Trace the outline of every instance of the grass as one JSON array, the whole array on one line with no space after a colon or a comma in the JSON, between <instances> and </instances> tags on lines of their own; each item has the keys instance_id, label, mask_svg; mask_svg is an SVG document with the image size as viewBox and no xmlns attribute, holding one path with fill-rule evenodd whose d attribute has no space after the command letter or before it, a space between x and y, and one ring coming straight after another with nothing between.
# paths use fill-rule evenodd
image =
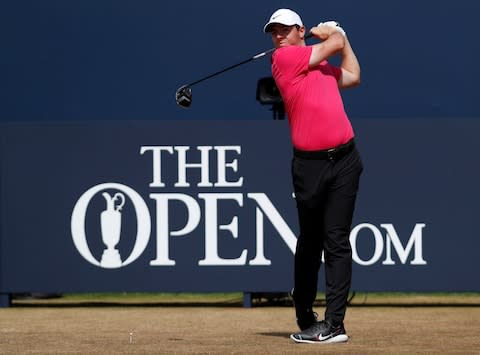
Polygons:
<instances>
[{"instance_id":1,"label":"grass","mask_svg":"<svg viewBox=\"0 0 480 355\"><path fill-rule=\"evenodd\" d=\"M96 293L64 294L57 297L48 298L36 297L27 297L14 299L12 303L14 306L31 305L103 305L140 305L177 306L186 305L213 306L217 305L226 306L243 306L243 292L234 293L125 293ZM480 306L480 292L437 292L427 293L405 292L360 292L351 294L350 306L378 306L397 305L401 306L450 305L457 305ZM285 294L270 294L253 294L253 305L260 305L291 306L291 299ZM317 294L317 307L325 304L325 296L322 292Z\"/></svg>"}]
</instances>

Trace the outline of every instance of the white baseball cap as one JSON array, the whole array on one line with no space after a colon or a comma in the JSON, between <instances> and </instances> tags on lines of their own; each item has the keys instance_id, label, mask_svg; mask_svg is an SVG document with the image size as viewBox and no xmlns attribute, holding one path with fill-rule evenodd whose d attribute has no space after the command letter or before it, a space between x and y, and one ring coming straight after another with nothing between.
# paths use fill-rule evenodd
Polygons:
<instances>
[{"instance_id":1,"label":"white baseball cap","mask_svg":"<svg viewBox=\"0 0 480 355\"><path fill-rule=\"evenodd\" d=\"M264 32L267 33L271 31L271 25L276 24L282 24L288 26L296 25L303 26L302 20L299 15L295 12L289 9L277 9L271 16L268 23L264 27Z\"/></svg>"}]
</instances>

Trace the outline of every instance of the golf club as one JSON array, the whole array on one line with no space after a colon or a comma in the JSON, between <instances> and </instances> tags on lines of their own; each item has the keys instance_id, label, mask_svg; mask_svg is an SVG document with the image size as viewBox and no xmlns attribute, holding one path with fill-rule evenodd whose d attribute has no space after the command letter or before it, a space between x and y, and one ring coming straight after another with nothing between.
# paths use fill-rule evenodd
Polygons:
<instances>
[{"instance_id":1,"label":"golf club","mask_svg":"<svg viewBox=\"0 0 480 355\"><path fill-rule=\"evenodd\" d=\"M257 54L252 57L218 71L207 76L192 82L188 84L183 85L177 89L175 96L176 104L184 108L190 107L192 100L192 93L191 86L195 85L206 80L233 69L237 67L255 60L264 56L274 51L275 47L265 51ZM311 38L313 34L309 33L305 36L305 40Z\"/></svg>"}]
</instances>

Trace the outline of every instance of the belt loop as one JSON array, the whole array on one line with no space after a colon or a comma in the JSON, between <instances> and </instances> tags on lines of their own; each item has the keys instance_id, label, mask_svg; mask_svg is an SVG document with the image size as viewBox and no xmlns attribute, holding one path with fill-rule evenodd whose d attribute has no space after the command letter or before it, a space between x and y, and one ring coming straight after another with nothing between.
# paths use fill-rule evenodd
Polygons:
<instances>
[{"instance_id":1,"label":"belt loop","mask_svg":"<svg viewBox=\"0 0 480 355\"><path fill-rule=\"evenodd\" d=\"M336 149L334 148L327 150L327 159L331 161L332 163L335 159L335 155Z\"/></svg>"}]
</instances>

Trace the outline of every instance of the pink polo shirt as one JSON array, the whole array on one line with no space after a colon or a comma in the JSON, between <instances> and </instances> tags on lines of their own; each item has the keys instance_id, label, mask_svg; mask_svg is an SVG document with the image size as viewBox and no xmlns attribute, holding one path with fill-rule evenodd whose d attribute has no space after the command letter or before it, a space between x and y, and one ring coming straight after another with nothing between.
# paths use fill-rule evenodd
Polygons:
<instances>
[{"instance_id":1,"label":"pink polo shirt","mask_svg":"<svg viewBox=\"0 0 480 355\"><path fill-rule=\"evenodd\" d=\"M329 149L348 142L354 135L352 127L344 109L343 103L338 86L338 80L341 74L341 69L324 61L314 68L309 68L309 61L312 50L311 46L289 46L276 49L272 56L272 73L284 101L290 127L292 143L295 148L308 151Z\"/></svg>"}]
</instances>

